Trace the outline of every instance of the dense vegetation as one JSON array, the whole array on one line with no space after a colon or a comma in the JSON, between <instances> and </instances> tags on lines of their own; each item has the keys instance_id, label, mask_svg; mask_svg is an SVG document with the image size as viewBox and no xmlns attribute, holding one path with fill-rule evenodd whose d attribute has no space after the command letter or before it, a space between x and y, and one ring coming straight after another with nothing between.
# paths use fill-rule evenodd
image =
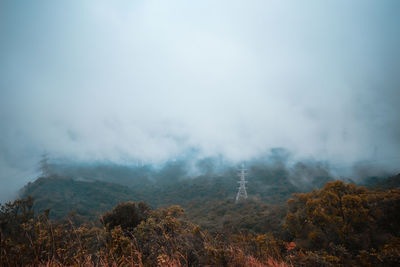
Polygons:
<instances>
[{"instance_id":1,"label":"dense vegetation","mask_svg":"<svg viewBox=\"0 0 400 267\"><path fill-rule=\"evenodd\" d=\"M273 254L266 242L272 241L265 236L226 236L222 237L212 236L198 226L188 221L183 218L183 209L178 206L174 206L152 210L143 203L136 204L132 202L121 203L101 217L102 226L86 224L76 225L72 216L56 222L50 220L47 213L35 216L32 210L33 199L28 198L9 203L1 207L0 221L1 233L0 243L1 247L0 260L2 266L62 266L66 265L85 266L202 266L206 265L219 266L263 266L263 262L277 266L287 266L283 261L277 259L280 253ZM261 249L262 244L266 249Z\"/></svg>"},{"instance_id":2,"label":"dense vegetation","mask_svg":"<svg viewBox=\"0 0 400 267\"><path fill-rule=\"evenodd\" d=\"M261 163L255 163L249 166L250 171L248 187L250 200L246 206L238 206L233 203L237 188L237 177L236 168L226 167L215 167L212 160L202 160L196 163L202 171L201 175L189 176L188 162L173 162L166 164L163 168L156 170L149 166L137 167L130 167L114 165L66 165L48 164L45 160L41 167L43 175L33 183L29 183L22 191L21 197L31 196L35 198L34 208L35 212L40 213L50 208L50 219L61 219L73 211L82 221L95 220L101 214L123 201L142 201L147 203L153 208L180 205L186 210L189 219L209 229L220 230L222 225L231 223L241 218L245 221L258 220L264 220L268 213L271 218L271 213L276 214L284 213L286 208L282 206L291 195L296 192L302 192L315 188L319 188L327 181L331 179L326 170L317 164L296 164L292 170L288 171L279 152L269 164ZM292 181L292 175L307 176L308 180L296 186ZM254 229L254 223L250 223L246 229ZM263 229L264 225L259 225L255 228ZM242 228L245 223L240 222Z\"/></svg>"},{"instance_id":3,"label":"dense vegetation","mask_svg":"<svg viewBox=\"0 0 400 267\"><path fill-rule=\"evenodd\" d=\"M288 201L289 211L286 217L286 228L297 245L306 252L306 256L301 258L298 262L302 262L306 265L315 262L345 265L380 266L397 266L400 262L400 189L382 190L372 190L337 181L328 183L320 190L304 193L295 194L293 198Z\"/></svg>"},{"instance_id":4,"label":"dense vegetation","mask_svg":"<svg viewBox=\"0 0 400 267\"><path fill-rule=\"evenodd\" d=\"M207 202L194 198L185 203L186 212L179 206L171 206L154 209L143 202L129 202L131 189L101 182L91 182L93 189L85 188L88 196L105 189L104 198L108 194L107 189L127 190L125 194L114 193L126 199L112 201L124 201L107 210L83 218L76 211L62 218L50 218L51 210L46 209L34 214L34 199L28 197L2 206L0 216L1 238L1 262L3 266L34 265L47 264L55 266L65 265L114 266L134 265L141 266L308 266L398 266L400 261L400 191L398 187L399 175L371 185L370 189L337 181L327 182L323 188L305 193L296 193L284 204L267 204L255 199L234 205L232 199L221 197ZM38 183L50 183L64 182L62 188L67 189L70 182L75 188L83 182L54 177L41 179L27 188L39 190ZM101 194L98 199L106 203L111 199L103 198ZM59 191L53 190L63 199L61 186Z\"/></svg>"},{"instance_id":5,"label":"dense vegetation","mask_svg":"<svg viewBox=\"0 0 400 267\"><path fill-rule=\"evenodd\" d=\"M233 230L246 230L259 233L280 227L281 221L286 213L286 207L283 202L290 197L290 193L284 190L275 190L269 197L275 197L274 201L269 201L276 204L267 204L268 202L252 197L245 203L235 204L234 199L236 180L232 179L231 184L224 182L222 176L214 179L202 177L196 179L180 181L170 185L146 185L136 188L98 181L78 181L70 178L52 177L42 177L26 186L23 191L23 197L32 196L35 200L33 208L37 214L49 210L50 219L59 220L73 213L77 224L89 221L96 221L101 214L111 209L120 202L129 201L144 201L154 208L175 205L180 205L186 210L185 217L212 232L221 231L228 226Z\"/></svg>"}]
</instances>

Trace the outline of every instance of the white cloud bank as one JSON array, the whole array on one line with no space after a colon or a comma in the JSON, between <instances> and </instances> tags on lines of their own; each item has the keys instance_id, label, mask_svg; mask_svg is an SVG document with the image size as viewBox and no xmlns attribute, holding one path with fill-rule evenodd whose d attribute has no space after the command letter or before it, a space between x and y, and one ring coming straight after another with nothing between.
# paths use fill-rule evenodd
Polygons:
<instances>
[{"instance_id":1,"label":"white cloud bank","mask_svg":"<svg viewBox=\"0 0 400 267\"><path fill-rule=\"evenodd\" d=\"M0 58L0 151L1 155L0 194L6 194L26 183L40 155L46 150L51 156L84 161L103 160L125 163L137 158L160 161L173 157L191 147L196 147L205 155L221 154L235 161L256 156L274 147L284 147L300 158L309 157L336 162L351 162L368 159L399 162L400 137L400 80L399 1L361 1L198 1L38 1L2 1L0 9Z\"/></svg>"}]
</instances>

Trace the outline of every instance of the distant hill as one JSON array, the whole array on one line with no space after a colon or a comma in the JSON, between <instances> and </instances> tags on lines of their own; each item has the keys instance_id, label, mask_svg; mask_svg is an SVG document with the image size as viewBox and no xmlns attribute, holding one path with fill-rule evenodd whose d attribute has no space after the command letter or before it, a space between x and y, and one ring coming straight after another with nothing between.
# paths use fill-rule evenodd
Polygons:
<instances>
[{"instance_id":1,"label":"distant hill","mask_svg":"<svg viewBox=\"0 0 400 267\"><path fill-rule=\"evenodd\" d=\"M267 226L269 231L280 228L280 221L286 213L285 207L275 203L283 203L291 195L289 191L268 186L258 187L255 182L248 189L251 193L248 201L238 204L233 203L236 190L236 178L218 177L198 177L194 179L181 181L167 185L146 185L142 187L129 187L101 181L82 181L56 176L52 177L42 177L24 187L22 191L22 196L30 195L35 199L34 208L36 212L40 213L50 208L50 218L57 220L61 219L73 212L80 222L87 221L98 221L100 215L111 209L120 202L127 201L145 201L154 207L167 206L175 204L180 205L186 209L186 216L194 222L212 231L222 231L222 229L258 231L265 231ZM262 195L262 190L272 190L270 194ZM267 204L265 200L270 200L272 204Z\"/></svg>"},{"instance_id":2,"label":"distant hill","mask_svg":"<svg viewBox=\"0 0 400 267\"><path fill-rule=\"evenodd\" d=\"M400 174L397 174L397 175L385 178L377 177L372 177L365 179L365 180L362 185L372 189L380 189L384 190L398 188L400 187Z\"/></svg>"},{"instance_id":3,"label":"distant hill","mask_svg":"<svg viewBox=\"0 0 400 267\"><path fill-rule=\"evenodd\" d=\"M193 221L208 229L217 231L228 227L239 229L251 229L255 231L265 231L264 227L277 227L279 220L284 214L281 207L292 194L320 188L330 177L319 176L311 177L307 187L294 185L286 169L277 165L273 168L258 165L249 167L249 182L247 187L249 198L246 203L235 205L234 200L237 190L237 178L236 170L232 168L218 175L210 174L187 178L180 164L169 165L161 171L156 172L148 168L142 168L135 170L123 167L109 166L82 167L63 170L65 175L53 174L46 177L40 177L35 181L26 185L21 191L22 198L29 195L35 199L34 208L37 212L42 212L49 208L51 218L57 220L63 218L72 212L83 221L98 221L99 216L106 211L111 209L120 202L127 201L144 201L154 208L172 205L179 205L186 209L187 216ZM387 178L371 178L366 180L367 186L373 188L380 187L384 189L399 187L400 175ZM316 168L310 170L307 166L298 166L299 172L305 169L309 173L315 172ZM270 224L256 223L264 221L268 218L273 218ZM105 181L114 175L113 182ZM104 180L95 180L90 175L96 177Z\"/></svg>"},{"instance_id":4,"label":"distant hill","mask_svg":"<svg viewBox=\"0 0 400 267\"><path fill-rule=\"evenodd\" d=\"M35 199L34 209L38 212L42 212L50 208L50 218L58 220L73 212L83 220L98 220L99 215L110 209L120 202L125 201L145 201L154 208L162 206L179 205L187 210L187 215L196 222L202 225L211 227L215 222L214 217L221 213L223 209L229 209L226 216L218 222L214 229L219 229L229 221L234 220L234 211L245 214L249 210L260 210L257 216L262 216L267 205L283 203L294 193L301 190L291 184L281 169L267 171L259 167L252 169L249 176L248 190L250 207L242 207L243 211L239 211L238 206L233 204L237 189L237 174L235 169L229 169L220 175L210 174L185 179L181 164L174 164L166 167L157 173L148 168L141 168L137 170L115 166L105 166L70 168L58 168L58 172L66 175L52 174L47 177L40 177L35 181L26 185L21 191L21 197L29 195ZM103 178L104 180L96 180L90 177L91 173L96 178ZM111 182L104 181L111 176Z\"/></svg>"},{"instance_id":5,"label":"distant hill","mask_svg":"<svg viewBox=\"0 0 400 267\"><path fill-rule=\"evenodd\" d=\"M54 219L61 219L73 211L78 215L86 219L93 219L98 217L98 215L110 209L120 202L131 200L136 201L142 198L139 192L135 192L128 187L120 185L98 181L89 182L75 180L71 178L66 178L55 176L50 177L42 177L33 182L26 185L22 191L22 196L31 195L34 199L34 209L39 213L50 208L50 217Z\"/></svg>"}]
</instances>

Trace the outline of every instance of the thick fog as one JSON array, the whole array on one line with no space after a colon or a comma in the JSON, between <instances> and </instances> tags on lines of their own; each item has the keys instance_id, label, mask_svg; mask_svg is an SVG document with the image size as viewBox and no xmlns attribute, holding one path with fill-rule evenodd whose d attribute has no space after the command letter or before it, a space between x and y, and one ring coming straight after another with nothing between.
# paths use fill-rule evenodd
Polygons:
<instances>
[{"instance_id":1,"label":"thick fog","mask_svg":"<svg viewBox=\"0 0 400 267\"><path fill-rule=\"evenodd\" d=\"M0 200L10 198L18 188L36 177L40 155L47 152L50 158L85 162L104 161L128 165L138 161L160 162L184 155L189 149L196 149L201 157L223 156L232 161L248 160L278 147L287 149L297 159L328 161L339 169L355 164L363 171L373 164L392 172L400 171L400 15L400 1L386 1L210 1L6 1L0 2Z\"/></svg>"}]
</instances>

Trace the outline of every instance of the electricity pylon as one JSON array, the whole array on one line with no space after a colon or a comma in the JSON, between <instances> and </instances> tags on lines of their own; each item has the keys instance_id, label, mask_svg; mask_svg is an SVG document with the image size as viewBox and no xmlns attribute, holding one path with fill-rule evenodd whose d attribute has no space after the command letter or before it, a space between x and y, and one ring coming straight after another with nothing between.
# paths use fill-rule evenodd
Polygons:
<instances>
[{"instance_id":1,"label":"electricity pylon","mask_svg":"<svg viewBox=\"0 0 400 267\"><path fill-rule=\"evenodd\" d=\"M240 181L238 181L239 185L238 191L236 197L236 203L240 202L239 201L247 199L248 195L247 197L246 185L247 181L245 179L247 175L247 169L244 168L244 164L243 163L241 169L239 169L239 173L238 174L240 178Z\"/></svg>"}]
</instances>

